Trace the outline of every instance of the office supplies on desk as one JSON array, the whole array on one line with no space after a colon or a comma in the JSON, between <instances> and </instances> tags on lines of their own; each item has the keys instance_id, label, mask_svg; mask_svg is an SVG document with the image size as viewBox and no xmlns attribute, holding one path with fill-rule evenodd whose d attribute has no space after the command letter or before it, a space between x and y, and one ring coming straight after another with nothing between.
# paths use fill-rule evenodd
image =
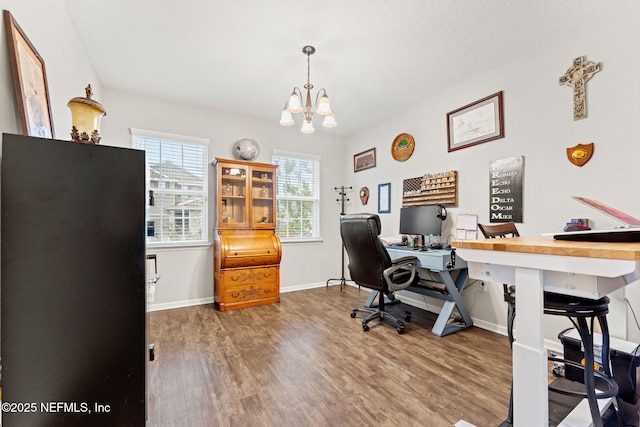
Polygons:
<instances>
[{"instance_id":1,"label":"office supplies on desk","mask_svg":"<svg viewBox=\"0 0 640 427\"><path fill-rule=\"evenodd\" d=\"M640 226L640 220L622 211L608 205L602 202L596 200L578 196L572 196L573 199L590 207L625 224L627 227Z\"/></svg>"},{"instance_id":2,"label":"office supplies on desk","mask_svg":"<svg viewBox=\"0 0 640 427\"><path fill-rule=\"evenodd\" d=\"M606 229L596 230L569 231L553 234L554 239L559 240L599 242L640 242L640 220L622 211L597 200L587 198L578 196L572 196L573 199L619 221L624 224L623 228Z\"/></svg>"}]
</instances>

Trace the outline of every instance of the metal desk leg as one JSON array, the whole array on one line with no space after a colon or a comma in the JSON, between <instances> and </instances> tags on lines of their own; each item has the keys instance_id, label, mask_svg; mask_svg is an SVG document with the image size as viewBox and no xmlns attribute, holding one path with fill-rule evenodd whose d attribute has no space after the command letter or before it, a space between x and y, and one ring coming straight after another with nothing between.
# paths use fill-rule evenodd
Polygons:
<instances>
[{"instance_id":1,"label":"metal desk leg","mask_svg":"<svg viewBox=\"0 0 640 427\"><path fill-rule=\"evenodd\" d=\"M452 300L446 300L440 313L432 329L433 334L439 336L443 336L471 326L474 324L466 308L463 303L460 293L468 277L468 270L465 268L460 271L454 283L449 271L438 271L443 281ZM455 307L457 309L462 318L461 322L457 322L452 324L447 324Z\"/></svg>"}]
</instances>

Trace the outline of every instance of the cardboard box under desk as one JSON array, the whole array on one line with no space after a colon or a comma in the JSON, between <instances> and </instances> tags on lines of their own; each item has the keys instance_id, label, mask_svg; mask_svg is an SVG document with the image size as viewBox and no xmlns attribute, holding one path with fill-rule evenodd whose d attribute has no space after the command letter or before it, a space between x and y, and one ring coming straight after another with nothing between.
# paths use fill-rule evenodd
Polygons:
<instances>
[{"instance_id":1,"label":"cardboard box under desk","mask_svg":"<svg viewBox=\"0 0 640 427\"><path fill-rule=\"evenodd\" d=\"M619 388L619 397L624 401L635 405L638 400L638 395L637 370L640 365L640 353L636 344L613 338L611 338L610 349L610 355L614 380L615 380ZM577 330L574 328L570 328L561 332L558 336L563 345L564 357L565 359L580 363L584 357L581 340ZM584 371L578 368L566 365L565 368L565 378L574 381L584 382ZM601 347L601 335L596 333L594 337L595 346ZM598 349L594 350L596 360L600 360L599 355L601 351Z\"/></svg>"}]
</instances>

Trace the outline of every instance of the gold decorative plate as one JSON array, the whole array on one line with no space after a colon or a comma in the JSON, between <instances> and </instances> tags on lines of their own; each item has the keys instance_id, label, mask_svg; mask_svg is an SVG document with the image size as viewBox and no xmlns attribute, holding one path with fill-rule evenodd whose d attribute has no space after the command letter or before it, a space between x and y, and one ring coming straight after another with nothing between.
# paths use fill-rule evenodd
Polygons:
<instances>
[{"instance_id":1,"label":"gold decorative plate","mask_svg":"<svg viewBox=\"0 0 640 427\"><path fill-rule=\"evenodd\" d=\"M593 154L594 150L594 143L590 143L585 145L579 144L573 147L566 149L567 155L568 160L573 164L580 167L587 163L591 158Z\"/></svg>"},{"instance_id":2,"label":"gold decorative plate","mask_svg":"<svg viewBox=\"0 0 640 427\"><path fill-rule=\"evenodd\" d=\"M415 146L415 142L413 136L409 134L405 133L400 133L394 140L392 144L391 151L392 156L395 160L400 161L405 161L410 158L413 153Z\"/></svg>"}]
</instances>

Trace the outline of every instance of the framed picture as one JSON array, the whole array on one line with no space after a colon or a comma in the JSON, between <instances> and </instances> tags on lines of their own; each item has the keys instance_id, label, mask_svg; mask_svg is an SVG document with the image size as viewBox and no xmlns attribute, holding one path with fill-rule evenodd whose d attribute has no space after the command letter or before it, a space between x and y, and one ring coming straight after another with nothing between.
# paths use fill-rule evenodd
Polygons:
<instances>
[{"instance_id":1,"label":"framed picture","mask_svg":"<svg viewBox=\"0 0 640 427\"><path fill-rule=\"evenodd\" d=\"M378 213L390 213L390 189L391 183L378 184Z\"/></svg>"},{"instance_id":2,"label":"framed picture","mask_svg":"<svg viewBox=\"0 0 640 427\"><path fill-rule=\"evenodd\" d=\"M9 43L9 48L13 71L18 104L22 121L23 135L47 138L53 138L54 134L47 81L44 61L8 10L4 10L4 20Z\"/></svg>"},{"instance_id":3,"label":"framed picture","mask_svg":"<svg viewBox=\"0 0 640 427\"><path fill-rule=\"evenodd\" d=\"M455 110L447 114L448 144L448 152L457 150L504 137L503 106L503 92L499 92Z\"/></svg>"},{"instance_id":4,"label":"framed picture","mask_svg":"<svg viewBox=\"0 0 640 427\"><path fill-rule=\"evenodd\" d=\"M358 172L367 169L372 168L376 166L376 147L368 150L354 155L354 172Z\"/></svg>"}]
</instances>

